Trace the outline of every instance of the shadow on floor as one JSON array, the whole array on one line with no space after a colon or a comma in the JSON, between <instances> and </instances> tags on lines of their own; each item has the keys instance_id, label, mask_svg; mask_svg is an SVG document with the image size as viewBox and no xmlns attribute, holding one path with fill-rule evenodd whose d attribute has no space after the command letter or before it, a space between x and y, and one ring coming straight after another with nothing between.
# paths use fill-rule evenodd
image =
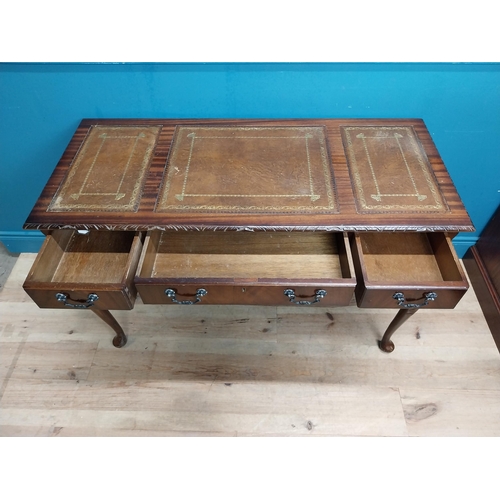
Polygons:
<instances>
[{"instance_id":1,"label":"shadow on floor","mask_svg":"<svg viewBox=\"0 0 500 500\"><path fill-rule=\"evenodd\" d=\"M19 254L14 254L8 251L4 245L0 241L0 291L1 291L7 280L14 265L18 258Z\"/></svg>"}]
</instances>

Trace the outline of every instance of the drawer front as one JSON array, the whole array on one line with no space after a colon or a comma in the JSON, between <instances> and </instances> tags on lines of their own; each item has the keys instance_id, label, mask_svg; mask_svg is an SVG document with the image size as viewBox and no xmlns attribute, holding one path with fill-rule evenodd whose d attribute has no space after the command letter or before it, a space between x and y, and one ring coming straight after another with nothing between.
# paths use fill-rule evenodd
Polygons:
<instances>
[{"instance_id":1,"label":"drawer front","mask_svg":"<svg viewBox=\"0 0 500 500\"><path fill-rule=\"evenodd\" d=\"M357 281L355 294L358 307L375 308L405 308L409 309L424 308L454 308L469 287L463 268L456 255L449 237L444 233L415 234L357 234L353 236L351 244Z\"/></svg>"},{"instance_id":2,"label":"drawer front","mask_svg":"<svg viewBox=\"0 0 500 500\"><path fill-rule=\"evenodd\" d=\"M412 308L451 309L455 307L467 290L467 288L457 289L443 289L436 285L427 287L417 288L410 288L403 286L385 289L379 288L362 288L356 291L356 297L359 307L366 308Z\"/></svg>"},{"instance_id":3,"label":"drawer front","mask_svg":"<svg viewBox=\"0 0 500 500\"><path fill-rule=\"evenodd\" d=\"M42 308L119 310L132 310L137 293L133 280L141 252L143 235L139 233L129 232L110 232L106 231L81 235L71 230L57 230L47 236L23 285L24 289L37 305Z\"/></svg>"},{"instance_id":4,"label":"drawer front","mask_svg":"<svg viewBox=\"0 0 500 500\"><path fill-rule=\"evenodd\" d=\"M166 283L144 284L137 283L136 286L139 294L144 304L177 304L186 305L209 304L232 304L233 288L231 285L218 285L201 283L191 284L183 284L164 282Z\"/></svg>"},{"instance_id":5,"label":"drawer front","mask_svg":"<svg viewBox=\"0 0 500 500\"><path fill-rule=\"evenodd\" d=\"M348 305L353 297L354 285L342 287L322 286L315 286L271 285L267 286L251 285L228 285L199 283L195 284L143 284L138 283L137 288L142 300L146 304L181 304L185 305L204 304L215 304L287 306L331 306Z\"/></svg>"},{"instance_id":6,"label":"drawer front","mask_svg":"<svg viewBox=\"0 0 500 500\"><path fill-rule=\"evenodd\" d=\"M56 288L52 287L46 287L45 289L24 287L27 293L40 308L84 309L115 310L128 310L133 308L136 296L135 288L129 288L125 287L117 290L103 289L97 285L84 290L80 287L69 288L62 286Z\"/></svg>"},{"instance_id":7,"label":"drawer front","mask_svg":"<svg viewBox=\"0 0 500 500\"><path fill-rule=\"evenodd\" d=\"M290 285L270 286L234 286L234 304L285 306L303 307L308 306L316 307L323 306L335 306L348 305L353 297L354 285L342 287L326 286L295 285L289 284Z\"/></svg>"}]
</instances>

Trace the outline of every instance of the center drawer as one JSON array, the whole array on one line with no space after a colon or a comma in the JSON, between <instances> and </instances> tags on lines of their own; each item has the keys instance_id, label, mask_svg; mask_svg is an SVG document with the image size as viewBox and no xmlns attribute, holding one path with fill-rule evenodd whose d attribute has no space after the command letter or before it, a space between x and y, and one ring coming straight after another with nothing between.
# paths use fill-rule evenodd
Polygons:
<instances>
[{"instance_id":1,"label":"center drawer","mask_svg":"<svg viewBox=\"0 0 500 500\"><path fill-rule=\"evenodd\" d=\"M227 231L174 232L152 231L146 237L144 248L135 279L135 284L144 303L155 304L187 303L222 304L289 305L296 304L347 305L351 301L356 282L347 235L343 233L291 232L249 232Z\"/></svg>"}]
</instances>

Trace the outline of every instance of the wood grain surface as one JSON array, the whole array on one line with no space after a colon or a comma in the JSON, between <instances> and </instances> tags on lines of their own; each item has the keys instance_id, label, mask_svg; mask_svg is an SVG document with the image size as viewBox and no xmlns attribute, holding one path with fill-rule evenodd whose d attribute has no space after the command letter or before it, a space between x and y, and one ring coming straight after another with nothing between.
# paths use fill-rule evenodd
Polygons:
<instances>
[{"instance_id":1,"label":"wood grain surface","mask_svg":"<svg viewBox=\"0 0 500 500\"><path fill-rule=\"evenodd\" d=\"M259 278L277 279L336 279L351 277L342 272L337 240L343 238L341 234L321 233L257 233L225 232L203 233L198 232L164 233L157 232L154 236L160 239L152 268L143 268L141 274L146 273L153 278L159 277L174 278L202 278L253 279L257 282Z\"/></svg>"}]
</instances>

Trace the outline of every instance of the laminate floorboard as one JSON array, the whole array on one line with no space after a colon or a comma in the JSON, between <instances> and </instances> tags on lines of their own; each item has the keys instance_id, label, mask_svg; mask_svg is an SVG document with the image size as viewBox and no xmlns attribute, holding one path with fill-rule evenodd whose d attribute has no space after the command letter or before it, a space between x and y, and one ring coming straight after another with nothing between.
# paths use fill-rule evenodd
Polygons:
<instances>
[{"instance_id":1,"label":"laminate floorboard","mask_svg":"<svg viewBox=\"0 0 500 500\"><path fill-rule=\"evenodd\" d=\"M472 288L454 310L418 311L394 336L396 350L390 355L379 350L376 343L396 312L391 310L363 310L355 307L321 308L238 306L145 306L139 298L133 311L114 311L128 336L128 344L120 350L112 346L113 331L89 311L39 309L21 288L36 254L21 254L0 294L0 436L500 436L500 357Z\"/></svg>"}]
</instances>

